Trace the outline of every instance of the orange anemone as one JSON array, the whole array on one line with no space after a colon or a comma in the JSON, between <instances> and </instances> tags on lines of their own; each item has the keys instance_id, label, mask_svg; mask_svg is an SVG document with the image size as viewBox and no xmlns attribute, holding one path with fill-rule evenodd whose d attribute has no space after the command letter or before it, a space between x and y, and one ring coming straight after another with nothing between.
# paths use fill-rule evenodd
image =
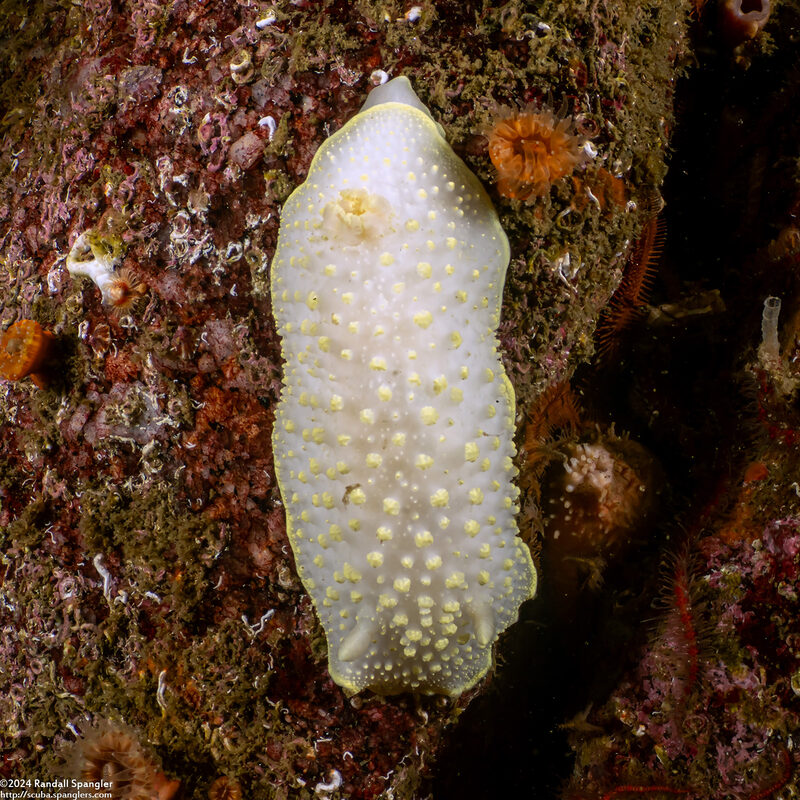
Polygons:
<instances>
[{"instance_id":1,"label":"orange anemone","mask_svg":"<svg viewBox=\"0 0 800 800\"><path fill-rule=\"evenodd\" d=\"M124 268L114 273L114 277L107 286L104 292L105 298L110 304L114 312L121 313L131 308L144 294L147 287L145 283L141 281L130 268Z\"/></svg>"},{"instance_id":2,"label":"orange anemone","mask_svg":"<svg viewBox=\"0 0 800 800\"><path fill-rule=\"evenodd\" d=\"M39 388L44 388L48 382L42 370L50 354L55 337L34 320L24 319L16 322L4 332L0 341L0 377L10 380L20 380L29 376Z\"/></svg>"},{"instance_id":3,"label":"orange anemone","mask_svg":"<svg viewBox=\"0 0 800 800\"><path fill-rule=\"evenodd\" d=\"M505 116L496 123L489 135L489 155L498 175L497 186L499 193L505 197L525 200L548 193L553 183L569 175L582 160L581 141L572 133L572 117L559 118L549 108L535 109L529 107L522 111L505 111Z\"/></svg>"},{"instance_id":4,"label":"orange anemone","mask_svg":"<svg viewBox=\"0 0 800 800\"><path fill-rule=\"evenodd\" d=\"M96 783L104 780L105 792L97 794L119 800L172 800L180 787L180 781L170 779L161 772L145 752L131 730L124 726L102 721L98 728L89 729L83 737L76 742L70 755L67 771L73 779Z\"/></svg>"},{"instance_id":5,"label":"orange anemone","mask_svg":"<svg viewBox=\"0 0 800 800\"><path fill-rule=\"evenodd\" d=\"M240 784L236 780L224 775L215 780L211 785L208 791L208 796L209 800L241 800L242 796L242 792Z\"/></svg>"}]
</instances>

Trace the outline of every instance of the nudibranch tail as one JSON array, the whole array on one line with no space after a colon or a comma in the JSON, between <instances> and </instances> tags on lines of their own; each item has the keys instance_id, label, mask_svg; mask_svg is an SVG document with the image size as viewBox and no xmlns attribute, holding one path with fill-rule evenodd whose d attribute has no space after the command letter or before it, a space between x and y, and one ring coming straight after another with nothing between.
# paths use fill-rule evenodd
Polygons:
<instances>
[{"instance_id":1,"label":"nudibranch tail","mask_svg":"<svg viewBox=\"0 0 800 800\"><path fill-rule=\"evenodd\" d=\"M491 667L493 642L517 617L520 604L535 593L536 571L516 526L518 490L514 484L514 393L500 359L496 334L510 247L491 202L476 178L454 152L404 77L374 89L362 111L323 144L313 159L307 179L285 203L272 270L272 300L286 364L273 436L276 471L287 514L287 528L301 578L313 601L328 639L329 670L335 681L350 691L461 693L475 684Z\"/></svg>"}]
</instances>

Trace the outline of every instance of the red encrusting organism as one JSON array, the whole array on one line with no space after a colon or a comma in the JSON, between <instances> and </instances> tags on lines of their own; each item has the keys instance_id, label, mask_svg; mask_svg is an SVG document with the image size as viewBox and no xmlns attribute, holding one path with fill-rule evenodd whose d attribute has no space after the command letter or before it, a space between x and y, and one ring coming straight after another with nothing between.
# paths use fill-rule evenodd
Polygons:
<instances>
[{"instance_id":1,"label":"red encrusting organism","mask_svg":"<svg viewBox=\"0 0 800 800\"><path fill-rule=\"evenodd\" d=\"M597 348L602 357L610 356L615 352L619 344L621 334L644 315L644 310L666 238L666 224L663 217L652 215L647 218L641 234L634 247L630 258L626 266L622 280L605 309L601 312L596 333Z\"/></svg>"},{"instance_id":2,"label":"red encrusting organism","mask_svg":"<svg viewBox=\"0 0 800 800\"><path fill-rule=\"evenodd\" d=\"M528 106L523 110L501 109L501 117L489 133L489 156L497 172L497 189L502 196L525 201L548 194L553 183L571 174L576 166L582 161L581 141L573 132L572 117L560 117L547 107Z\"/></svg>"}]
</instances>

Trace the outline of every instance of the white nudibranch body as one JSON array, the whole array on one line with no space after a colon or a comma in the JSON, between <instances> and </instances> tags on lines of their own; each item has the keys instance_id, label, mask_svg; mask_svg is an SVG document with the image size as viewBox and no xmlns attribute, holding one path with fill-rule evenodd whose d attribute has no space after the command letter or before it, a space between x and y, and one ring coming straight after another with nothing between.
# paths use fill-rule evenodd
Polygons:
<instances>
[{"instance_id":1,"label":"white nudibranch body","mask_svg":"<svg viewBox=\"0 0 800 800\"><path fill-rule=\"evenodd\" d=\"M287 527L301 579L314 602L328 640L330 674L347 690L438 692L455 696L473 686L491 667L493 641L517 618L520 604L535 592L536 574L528 549L518 536L514 457L514 394L499 357L496 333L510 248L492 204L477 179L455 154L404 77L374 89L363 109L318 149L306 180L285 203L272 270L271 294L285 361L283 387L273 434L276 470L287 513Z\"/></svg>"}]
</instances>

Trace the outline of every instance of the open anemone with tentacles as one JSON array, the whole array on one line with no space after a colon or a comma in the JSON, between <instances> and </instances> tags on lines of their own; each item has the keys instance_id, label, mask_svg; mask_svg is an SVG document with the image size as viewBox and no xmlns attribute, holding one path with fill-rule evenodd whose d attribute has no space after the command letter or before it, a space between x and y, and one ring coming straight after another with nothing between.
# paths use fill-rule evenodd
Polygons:
<instances>
[{"instance_id":1,"label":"open anemone with tentacles","mask_svg":"<svg viewBox=\"0 0 800 800\"><path fill-rule=\"evenodd\" d=\"M530 104L521 110L508 108L500 109L498 120L488 133L489 142L488 147L490 158L497 172L497 189L502 196L530 202L537 197L547 195L555 182L571 174L583 160L582 141L573 131L572 117L561 116L545 106L539 108Z\"/></svg>"},{"instance_id":2,"label":"open anemone with tentacles","mask_svg":"<svg viewBox=\"0 0 800 800\"><path fill-rule=\"evenodd\" d=\"M96 727L88 729L75 744L68 756L65 772L73 779L98 787L97 794L117 800L171 800L178 790L181 782L168 779L145 752L133 732L125 726L103 721Z\"/></svg>"}]
</instances>

